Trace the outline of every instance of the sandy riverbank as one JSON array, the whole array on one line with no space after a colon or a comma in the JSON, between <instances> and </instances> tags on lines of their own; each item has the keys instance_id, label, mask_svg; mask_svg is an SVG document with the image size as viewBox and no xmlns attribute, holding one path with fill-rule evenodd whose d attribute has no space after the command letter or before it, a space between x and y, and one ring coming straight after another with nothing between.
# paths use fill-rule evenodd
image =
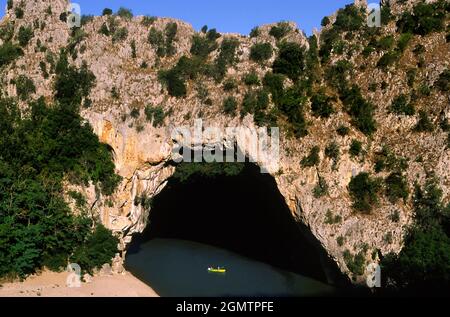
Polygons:
<instances>
[{"instance_id":1,"label":"sandy riverbank","mask_svg":"<svg viewBox=\"0 0 450 317\"><path fill-rule=\"evenodd\" d=\"M67 272L58 273L45 271L37 275L29 276L24 282L5 283L0 286L0 297L20 297L24 296L29 297L125 297L157 297L156 292L148 286L129 273L93 277L91 283L82 283L81 288L69 288L66 286Z\"/></svg>"}]
</instances>

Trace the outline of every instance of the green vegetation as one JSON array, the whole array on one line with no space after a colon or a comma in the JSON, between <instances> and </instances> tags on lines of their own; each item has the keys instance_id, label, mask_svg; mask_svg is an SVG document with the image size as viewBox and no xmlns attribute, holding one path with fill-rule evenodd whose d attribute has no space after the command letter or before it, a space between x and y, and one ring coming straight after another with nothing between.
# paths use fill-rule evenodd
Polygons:
<instances>
[{"instance_id":1,"label":"green vegetation","mask_svg":"<svg viewBox=\"0 0 450 317\"><path fill-rule=\"evenodd\" d=\"M319 198L324 196L328 194L328 185L325 180L325 179L319 176L319 180L317 184L314 188L313 190L313 194L315 198Z\"/></svg>"},{"instance_id":2,"label":"green vegetation","mask_svg":"<svg viewBox=\"0 0 450 317\"><path fill-rule=\"evenodd\" d=\"M254 27L250 32L249 36L252 38L255 38L259 36L260 34L260 32L259 27Z\"/></svg>"},{"instance_id":3,"label":"green vegetation","mask_svg":"<svg viewBox=\"0 0 450 317\"><path fill-rule=\"evenodd\" d=\"M81 104L82 99L88 96L91 89L95 83L95 76L88 68L87 64L83 63L79 69L69 64L67 57L67 52L61 50L59 60L56 66L56 77L54 86L56 93L54 98L62 104L78 105Z\"/></svg>"},{"instance_id":4,"label":"green vegetation","mask_svg":"<svg viewBox=\"0 0 450 317\"><path fill-rule=\"evenodd\" d=\"M284 37L290 32L292 31L292 27L286 22L279 22L279 23L271 28L269 32L269 34L278 40L280 40Z\"/></svg>"},{"instance_id":5,"label":"green vegetation","mask_svg":"<svg viewBox=\"0 0 450 317\"><path fill-rule=\"evenodd\" d=\"M33 31L31 27L26 27L22 26L19 28L18 37L19 45L23 47L27 46L29 42L32 38L34 35Z\"/></svg>"},{"instance_id":6,"label":"green vegetation","mask_svg":"<svg viewBox=\"0 0 450 317\"><path fill-rule=\"evenodd\" d=\"M331 225L341 223L342 221L342 217L339 215L333 215L333 212L331 210L327 210L325 221L325 224Z\"/></svg>"},{"instance_id":7,"label":"green vegetation","mask_svg":"<svg viewBox=\"0 0 450 317\"><path fill-rule=\"evenodd\" d=\"M14 0L7 0L7 10L11 10L12 9L14 4L13 1Z\"/></svg>"},{"instance_id":8,"label":"green vegetation","mask_svg":"<svg viewBox=\"0 0 450 317\"><path fill-rule=\"evenodd\" d=\"M322 91L318 91L320 92L315 93L311 99L311 109L313 113L314 116L324 118L328 118L335 112L332 103L334 100L335 102L335 98L329 96Z\"/></svg>"},{"instance_id":9,"label":"green vegetation","mask_svg":"<svg viewBox=\"0 0 450 317\"><path fill-rule=\"evenodd\" d=\"M24 10L20 7L19 6L15 8L15 14L17 19L22 19L24 16Z\"/></svg>"},{"instance_id":10,"label":"green vegetation","mask_svg":"<svg viewBox=\"0 0 450 317\"><path fill-rule=\"evenodd\" d=\"M248 86L259 86L261 83L259 79L258 74L254 71L253 71L244 75L243 82Z\"/></svg>"},{"instance_id":11,"label":"green vegetation","mask_svg":"<svg viewBox=\"0 0 450 317\"><path fill-rule=\"evenodd\" d=\"M298 44L293 42L283 42L280 46L279 54L275 60L273 64L273 73L278 74L284 74L292 80L297 81L302 72L304 65L304 61L305 49Z\"/></svg>"},{"instance_id":12,"label":"green vegetation","mask_svg":"<svg viewBox=\"0 0 450 317\"><path fill-rule=\"evenodd\" d=\"M419 35L426 35L435 32L443 31L445 18L448 11L448 5L445 0L440 0L435 3L429 3L420 2L414 7L412 12L406 11L397 22L398 31L402 33L411 33Z\"/></svg>"},{"instance_id":13,"label":"green vegetation","mask_svg":"<svg viewBox=\"0 0 450 317\"><path fill-rule=\"evenodd\" d=\"M228 67L234 65L236 61L236 51L239 46L239 42L238 39L232 38L225 38L222 42L220 49L220 52L215 61L211 70L212 72L212 77L218 82L222 81L226 73Z\"/></svg>"},{"instance_id":14,"label":"green vegetation","mask_svg":"<svg viewBox=\"0 0 450 317\"><path fill-rule=\"evenodd\" d=\"M237 108L237 103L236 99L232 96L228 96L230 97L226 97L223 102L223 109L226 114L234 116Z\"/></svg>"},{"instance_id":15,"label":"green vegetation","mask_svg":"<svg viewBox=\"0 0 450 317\"><path fill-rule=\"evenodd\" d=\"M418 292L429 295L433 293L440 294L450 287L450 241L449 232L450 224L449 219L450 205L445 206L442 200L442 193L435 179L431 177L427 181L423 188L416 184L414 203L414 223L409 229L404 240L405 246L398 255L390 254L382 260L382 269L388 281L386 286L398 290Z\"/></svg>"},{"instance_id":16,"label":"green vegetation","mask_svg":"<svg viewBox=\"0 0 450 317\"><path fill-rule=\"evenodd\" d=\"M345 107L347 112L352 118L352 124L356 127L362 132L367 135L373 134L376 130L376 123L373 117L374 107L371 103L365 100L361 94L360 88L355 85L350 88L345 88L342 92L340 97Z\"/></svg>"},{"instance_id":17,"label":"green vegetation","mask_svg":"<svg viewBox=\"0 0 450 317\"><path fill-rule=\"evenodd\" d=\"M336 243L337 241L338 246L342 247L343 246L345 241L344 242L344 237L340 236L336 239Z\"/></svg>"},{"instance_id":18,"label":"green vegetation","mask_svg":"<svg viewBox=\"0 0 450 317\"><path fill-rule=\"evenodd\" d=\"M327 157L333 160L333 168L335 168L337 163L338 163L340 155L340 151L339 146L337 142L333 141L326 147L325 152L326 157Z\"/></svg>"},{"instance_id":19,"label":"green vegetation","mask_svg":"<svg viewBox=\"0 0 450 317\"><path fill-rule=\"evenodd\" d=\"M256 62L261 63L262 63L270 59L273 55L273 49L271 44L269 43L256 43L258 44L254 44L251 48L250 55L250 59Z\"/></svg>"},{"instance_id":20,"label":"green vegetation","mask_svg":"<svg viewBox=\"0 0 450 317\"><path fill-rule=\"evenodd\" d=\"M17 95L19 96L20 100L25 101L29 98L30 94L34 93L36 92L36 88L33 81L24 75L21 75L16 78L14 82L16 86Z\"/></svg>"},{"instance_id":21,"label":"green vegetation","mask_svg":"<svg viewBox=\"0 0 450 317\"><path fill-rule=\"evenodd\" d=\"M146 27L149 27L155 23L157 19L157 17L151 16L144 16L141 22L142 25Z\"/></svg>"},{"instance_id":22,"label":"green vegetation","mask_svg":"<svg viewBox=\"0 0 450 317\"><path fill-rule=\"evenodd\" d=\"M350 130L347 126L341 125L336 129L337 134L343 137L348 135L350 131Z\"/></svg>"},{"instance_id":23,"label":"green vegetation","mask_svg":"<svg viewBox=\"0 0 450 317\"><path fill-rule=\"evenodd\" d=\"M147 105L145 109L145 113L147 121L152 122L152 124L155 128L158 127L163 126L166 115L163 108L164 107L158 106Z\"/></svg>"},{"instance_id":24,"label":"green vegetation","mask_svg":"<svg viewBox=\"0 0 450 317\"><path fill-rule=\"evenodd\" d=\"M23 52L21 48L15 45L10 42L4 42L0 47L0 67L7 65L12 62L19 57L23 55Z\"/></svg>"},{"instance_id":25,"label":"green vegetation","mask_svg":"<svg viewBox=\"0 0 450 317\"><path fill-rule=\"evenodd\" d=\"M78 99L78 92L75 88L72 96L68 96L52 106L47 106L42 98L30 104L30 115L23 119L17 106L11 99L0 99L0 143L2 150L0 161L0 238L0 276L10 275L23 277L44 266L56 270L66 265L81 248L90 249L92 245L97 245L96 236L89 240L93 220L83 213L78 216L73 215L63 197L63 180L80 185L87 185L92 181L106 195L112 194L120 179L114 172L114 168L109 147L101 143L90 127L78 113L80 107L72 102ZM116 251L117 242L110 234L105 240L113 239L115 245L114 249L101 249L94 252L97 257L104 256L108 263ZM89 270L98 264L94 258L87 257L82 269Z\"/></svg>"},{"instance_id":26,"label":"green vegetation","mask_svg":"<svg viewBox=\"0 0 450 317\"><path fill-rule=\"evenodd\" d=\"M403 199L406 203L409 193L408 186L404 176L399 172L393 172L385 179L386 195L391 203L395 204L399 199Z\"/></svg>"},{"instance_id":27,"label":"green vegetation","mask_svg":"<svg viewBox=\"0 0 450 317\"><path fill-rule=\"evenodd\" d=\"M377 195L380 189L380 181L377 179L373 179L367 172L362 172L356 176L352 177L351 181L349 185L349 189L350 195L353 201L352 207L357 211L362 213L369 214L378 203L378 197Z\"/></svg>"},{"instance_id":28,"label":"green vegetation","mask_svg":"<svg viewBox=\"0 0 450 317\"><path fill-rule=\"evenodd\" d=\"M102 12L103 17L104 16L108 16L113 14L113 13L112 9L108 8L104 8Z\"/></svg>"},{"instance_id":29,"label":"green vegetation","mask_svg":"<svg viewBox=\"0 0 450 317\"><path fill-rule=\"evenodd\" d=\"M407 160L402 157L398 157L393 153L389 147L384 145L380 151L375 152L375 172L379 173L384 170L389 171L394 171L398 172L405 171L408 166Z\"/></svg>"},{"instance_id":30,"label":"green vegetation","mask_svg":"<svg viewBox=\"0 0 450 317\"><path fill-rule=\"evenodd\" d=\"M415 110L414 105L409 102L406 95L402 94L400 95L394 99L390 107L390 111L394 113L399 115L401 114L411 116L415 114Z\"/></svg>"},{"instance_id":31,"label":"green vegetation","mask_svg":"<svg viewBox=\"0 0 450 317\"><path fill-rule=\"evenodd\" d=\"M124 40L128 37L128 29L125 27L121 27L116 29L112 36L112 40L115 44L115 42L120 42Z\"/></svg>"},{"instance_id":32,"label":"green vegetation","mask_svg":"<svg viewBox=\"0 0 450 317\"><path fill-rule=\"evenodd\" d=\"M214 178L221 175L231 176L235 176L241 173L245 166L245 163L217 163L219 162L207 163L202 162L200 163L186 163L182 163L177 165L176 170L173 176L175 179L181 182L185 182L189 180L192 176L197 176L210 178Z\"/></svg>"},{"instance_id":33,"label":"green vegetation","mask_svg":"<svg viewBox=\"0 0 450 317\"><path fill-rule=\"evenodd\" d=\"M434 131L434 127L433 124L429 118L427 113L425 111L421 110L420 112L419 110L419 119L416 125L413 129L414 132L430 132Z\"/></svg>"},{"instance_id":34,"label":"green vegetation","mask_svg":"<svg viewBox=\"0 0 450 317\"><path fill-rule=\"evenodd\" d=\"M304 157L301 161L302 168L303 167L312 167L318 165L320 162L320 156L319 158L320 149L318 146L314 146L310 151L309 155Z\"/></svg>"},{"instance_id":35,"label":"green vegetation","mask_svg":"<svg viewBox=\"0 0 450 317\"><path fill-rule=\"evenodd\" d=\"M443 92L447 92L450 91L450 71L449 69L445 69L440 75L438 79L435 83L434 85Z\"/></svg>"},{"instance_id":36,"label":"green vegetation","mask_svg":"<svg viewBox=\"0 0 450 317\"><path fill-rule=\"evenodd\" d=\"M236 80L229 78L231 79L227 79L223 84L223 87L224 91L228 92L234 90L238 87Z\"/></svg>"},{"instance_id":37,"label":"green vegetation","mask_svg":"<svg viewBox=\"0 0 450 317\"><path fill-rule=\"evenodd\" d=\"M123 7L120 7L117 12L117 16L118 16L122 18L127 19L129 20L133 18L133 14L131 10Z\"/></svg>"},{"instance_id":38,"label":"green vegetation","mask_svg":"<svg viewBox=\"0 0 450 317\"><path fill-rule=\"evenodd\" d=\"M366 263L365 258L364 252L362 251L355 255L352 255L349 250L345 250L343 254L346 265L350 272L351 272L356 275L363 275L364 273Z\"/></svg>"},{"instance_id":39,"label":"green vegetation","mask_svg":"<svg viewBox=\"0 0 450 317\"><path fill-rule=\"evenodd\" d=\"M352 158L353 157L359 157L360 153L361 155L362 147L362 142L361 142L357 140L353 139L351 144L350 147L349 152Z\"/></svg>"}]
</instances>

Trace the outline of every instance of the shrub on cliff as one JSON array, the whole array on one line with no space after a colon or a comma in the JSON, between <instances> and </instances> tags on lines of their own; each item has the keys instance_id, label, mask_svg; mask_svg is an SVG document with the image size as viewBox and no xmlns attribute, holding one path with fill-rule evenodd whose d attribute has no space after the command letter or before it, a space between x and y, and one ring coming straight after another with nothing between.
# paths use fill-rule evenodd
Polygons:
<instances>
[{"instance_id":1,"label":"shrub on cliff","mask_svg":"<svg viewBox=\"0 0 450 317\"><path fill-rule=\"evenodd\" d=\"M261 63L271 58L273 54L273 49L271 44L269 43L256 43L258 44L254 44L251 48L250 55L250 59L256 62Z\"/></svg>"},{"instance_id":2,"label":"shrub on cliff","mask_svg":"<svg viewBox=\"0 0 450 317\"><path fill-rule=\"evenodd\" d=\"M304 167L312 167L318 165L320 162L320 156L319 158L320 149L318 146L314 146L310 151L309 155L304 157L301 161L301 165Z\"/></svg>"},{"instance_id":3,"label":"shrub on cliff","mask_svg":"<svg viewBox=\"0 0 450 317\"><path fill-rule=\"evenodd\" d=\"M289 77L291 80L296 81L299 77L304 67L304 55L305 51L303 47L296 43L290 42L281 44L279 54L273 64L273 73L283 74Z\"/></svg>"},{"instance_id":4,"label":"shrub on cliff","mask_svg":"<svg viewBox=\"0 0 450 317\"><path fill-rule=\"evenodd\" d=\"M378 204L378 193L381 187L380 181L377 179L373 179L367 172L363 172L351 178L349 185L349 189L350 195L353 201L352 207L357 211L365 214L371 213L372 209Z\"/></svg>"},{"instance_id":5,"label":"shrub on cliff","mask_svg":"<svg viewBox=\"0 0 450 317\"><path fill-rule=\"evenodd\" d=\"M361 94L360 88L355 85L350 88L345 88L345 90L341 93L340 97L344 105L347 112L352 118L352 124L356 127L362 132L367 135L373 134L376 130L376 123L373 117L374 113L374 108L373 104L365 100Z\"/></svg>"},{"instance_id":6,"label":"shrub on cliff","mask_svg":"<svg viewBox=\"0 0 450 317\"><path fill-rule=\"evenodd\" d=\"M386 287L408 292L432 294L443 294L450 286L450 240L449 233L450 223L448 215L450 211L450 205L444 205L442 191L438 186L436 179L430 178L423 187L416 185L414 200L414 222L408 230L404 242L404 247L398 255L390 254L382 259L382 270L385 276Z\"/></svg>"},{"instance_id":7,"label":"shrub on cliff","mask_svg":"<svg viewBox=\"0 0 450 317\"><path fill-rule=\"evenodd\" d=\"M18 37L19 45L23 47L27 46L29 42L33 36L34 35L33 31L30 27L26 27L22 26L19 28Z\"/></svg>"},{"instance_id":8,"label":"shrub on cliff","mask_svg":"<svg viewBox=\"0 0 450 317\"><path fill-rule=\"evenodd\" d=\"M276 25L274 26L270 29L269 34L278 40L282 39L284 37L291 31L292 31L292 27L286 22L280 22Z\"/></svg>"},{"instance_id":9,"label":"shrub on cliff","mask_svg":"<svg viewBox=\"0 0 450 317\"><path fill-rule=\"evenodd\" d=\"M23 52L21 48L15 45L10 42L4 42L0 47L0 67L2 67L10 63L19 57L23 55Z\"/></svg>"},{"instance_id":10,"label":"shrub on cliff","mask_svg":"<svg viewBox=\"0 0 450 317\"><path fill-rule=\"evenodd\" d=\"M332 104L333 98L327 95L323 92L319 91L320 92L315 93L311 99L311 109L313 113L314 116L324 118L328 118L334 113L334 109Z\"/></svg>"},{"instance_id":11,"label":"shrub on cliff","mask_svg":"<svg viewBox=\"0 0 450 317\"><path fill-rule=\"evenodd\" d=\"M415 114L415 109L413 105L409 102L406 96L407 95L401 94L393 100L392 105L391 103L390 111L396 114L401 114L410 116Z\"/></svg>"},{"instance_id":12,"label":"shrub on cliff","mask_svg":"<svg viewBox=\"0 0 450 317\"><path fill-rule=\"evenodd\" d=\"M16 88L17 94L22 101L24 101L28 99L30 94L31 94L36 92L36 88L33 81L24 75L19 75L14 81Z\"/></svg>"},{"instance_id":13,"label":"shrub on cliff","mask_svg":"<svg viewBox=\"0 0 450 317\"><path fill-rule=\"evenodd\" d=\"M133 18L133 14L131 10L123 7L120 7L117 12L117 15L122 18L127 19L131 19Z\"/></svg>"},{"instance_id":14,"label":"shrub on cliff","mask_svg":"<svg viewBox=\"0 0 450 317\"><path fill-rule=\"evenodd\" d=\"M153 127L158 127L163 125L166 115L163 108L161 106L157 106L147 105L145 109L145 113L147 121L152 122Z\"/></svg>"},{"instance_id":15,"label":"shrub on cliff","mask_svg":"<svg viewBox=\"0 0 450 317\"><path fill-rule=\"evenodd\" d=\"M409 193L408 186L404 177L401 172L393 172L385 179L386 191L386 195L391 203L396 203L399 199L403 199L406 203Z\"/></svg>"},{"instance_id":16,"label":"shrub on cliff","mask_svg":"<svg viewBox=\"0 0 450 317\"><path fill-rule=\"evenodd\" d=\"M223 109L225 113L234 116L235 114L235 112L237 108L237 103L236 99L232 96L228 96L230 97L226 97L223 102Z\"/></svg>"}]
</instances>

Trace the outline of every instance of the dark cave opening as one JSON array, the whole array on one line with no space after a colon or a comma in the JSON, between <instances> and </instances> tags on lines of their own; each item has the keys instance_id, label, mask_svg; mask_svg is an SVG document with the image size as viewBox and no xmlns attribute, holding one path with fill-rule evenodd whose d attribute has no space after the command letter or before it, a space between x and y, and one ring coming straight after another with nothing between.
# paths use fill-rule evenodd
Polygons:
<instances>
[{"instance_id":1,"label":"dark cave opening","mask_svg":"<svg viewBox=\"0 0 450 317\"><path fill-rule=\"evenodd\" d=\"M130 253L137 252L141 244L156 238L187 240L222 248L281 269L303 275L324 282L330 282L330 260L308 228L295 220L277 186L275 179L268 174L262 174L259 166L247 162L240 173L234 176L220 175L210 177L194 174L186 181L182 182L174 177L170 178L167 187L153 199L148 225L144 233L134 236L128 251ZM334 278L340 274L337 266L332 269Z\"/></svg>"}]
</instances>

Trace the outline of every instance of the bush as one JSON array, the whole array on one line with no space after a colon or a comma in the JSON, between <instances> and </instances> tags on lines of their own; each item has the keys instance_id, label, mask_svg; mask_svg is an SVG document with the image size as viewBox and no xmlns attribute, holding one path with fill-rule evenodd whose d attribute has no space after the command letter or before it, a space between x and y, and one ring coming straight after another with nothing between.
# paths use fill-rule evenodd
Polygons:
<instances>
[{"instance_id":1,"label":"bush","mask_svg":"<svg viewBox=\"0 0 450 317\"><path fill-rule=\"evenodd\" d=\"M449 69L445 69L440 75L438 79L435 83L434 85L443 92L448 92L450 89L450 71Z\"/></svg>"},{"instance_id":2,"label":"bush","mask_svg":"<svg viewBox=\"0 0 450 317\"><path fill-rule=\"evenodd\" d=\"M7 43L3 43L0 47L0 67L7 65L19 57L23 55L23 52L21 48L15 45L10 42L5 42Z\"/></svg>"},{"instance_id":3,"label":"bush","mask_svg":"<svg viewBox=\"0 0 450 317\"><path fill-rule=\"evenodd\" d=\"M112 40L114 42L119 42L125 40L128 36L128 30L126 27L123 27L119 28L113 33Z\"/></svg>"},{"instance_id":4,"label":"bush","mask_svg":"<svg viewBox=\"0 0 450 317\"><path fill-rule=\"evenodd\" d=\"M13 0L7 0L7 10L11 10L13 7Z\"/></svg>"},{"instance_id":5,"label":"bush","mask_svg":"<svg viewBox=\"0 0 450 317\"><path fill-rule=\"evenodd\" d=\"M319 93L314 94L312 98L311 99L311 109L313 113L314 116L324 118L328 118L335 112L332 103L335 99L329 96L322 92L317 92Z\"/></svg>"},{"instance_id":6,"label":"bush","mask_svg":"<svg viewBox=\"0 0 450 317\"><path fill-rule=\"evenodd\" d=\"M317 185L314 187L313 192L314 197L317 199L326 195L327 195L328 191L328 185L325 180L325 179L319 176L319 180Z\"/></svg>"},{"instance_id":7,"label":"bush","mask_svg":"<svg viewBox=\"0 0 450 317\"><path fill-rule=\"evenodd\" d=\"M152 122L154 128L155 127L163 126L165 117L166 115L163 108L160 106L155 107L151 105L147 105L145 109L145 113L147 121Z\"/></svg>"},{"instance_id":8,"label":"bush","mask_svg":"<svg viewBox=\"0 0 450 317\"><path fill-rule=\"evenodd\" d=\"M350 131L351 130L347 127L343 125L341 125L337 128L336 132L337 130L338 135L342 136L343 137L348 135Z\"/></svg>"},{"instance_id":9,"label":"bush","mask_svg":"<svg viewBox=\"0 0 450 317\"><path fill-rule=\"evenodd\" d=\"M400 54L396 51L391 51L393 52L388 52L383 55L377 63L377 67L381 69L386 69L390 66L396 62L397 62L400 57Z\"/></svg>"},{"instance_id":10,"label":"bush","mask_svg":"<svg viewBox=\"0 0 450 317\"><path fill-rule=\"evenodd\" d=\"M347 113L352 117L352 124L358 128L362 132L367 135L373 134L376 130L376 123L373 117L374 109L374 105L364 99L361 94L360 87L354 86L349 89L346 88L341 95L341 99L344 104L346 108Z\"/></svg>"},{"instance_id":11,"label":"bush","mask_svg":"<svg viewBox=\"0 0 450 317\"><path fill-rule=\"evenodd\" d=\"M400 37L398 41L397 47L400 52L404 52L404 51L407 47L409 43L413 37L414 36L410 33L404 33L400 35Z\"/></svg>"},{"instance_id":12,"label":"bush","mask_svg":"<svg viewBox=\"0 0 450 317\"><path fill-rule=\"evenodd\" d=\"M274 26L270 29L269 34L278 40L282 39L284 37L290 32L292 31L292 29L288 22L279 22L278 24Z\"/></svg>"},{"instance_id":13,"label":"bush","mask_svg":"<svg viewBox=\"0 0 450 317\"><path fill-rule=\"evenodd\" d=\"M113 13L112 9L108 8L104 8L102 12L102 13L103 16L107 16L108 14L108 16L113 14Z\"/></svg>"},{"instance_id":14,"label":"bush","mask_svg":"<svg viewBox=\"0 0 450 317\"><path fill-rule=\"evenodd\" d=\"M304 157L301 161L301 165L304 167L312 167L318 165L320 162L320 156L319 158L320 149L318 146L314 146L310 151L309 155Z\"/></svg>"},{"instance_id":15,"label":"bush","mask_svg":"<svg viewBox=\"0 0 450 317\"><path fill-rule=\"evenodd\" d=\"M347 249L343 254L344 258L344 260L349 271L356 275L363 275L365 271L365 263L366 265L365 257L363 252L359 252L358 254L353 256Z\"/></svg>"},{"instance_id":16,"label":"bush","mask_svg":"<svg viewBox=\"0 0 450 317\"><path fill-rule=\"evenodd\" d=\"M198 56L202 58L206 58L209 54L218 48L218 46L216 40L211 40L206 37L203 37L197 34L195 34L192 39L192 45L190 51L192 55Z\"/></svg>"},{"instance_id":17,"label":"bush","mask_svg":"<svg viewBox=\"0 0 450 317\"><path fill-rule=\"evenodd\" d=\"M133 14L131 10L123 7L120 7L117 12L117 15L122 18L127 19L129 20L133 18Z\"/></svg>"},{"instance_id":18,"label":"bush","mask_svg":"<svg viewBox=\"0 0 450 317\"><path fill-rule=\"evenodd\" d=\"M146 27L149 27L154 24L154 23L157 19L157 17L151 16L144 16L142 19L141 24Z\"/></svg>"},{"instance_id":19,"label":"bush","mask_svg":"<svg viewBox=\"0 0 450 317\"><path fill-rule=\"evenodd\" d=\"M137 108L133 108L130 113L130 116L135 119L138 119L140 116L140 110Z\"/></svg>"},{"instance_id":20,"label":"bush","mask_svg":"<svg viewBox=\"0 0 450 317\"><path fill-rule=\"evenodd\" d=\"M268 72L264 77L263 82L264 88L268 90L272 95L272 97L275 103L278 104L283 95L284 91L284 84L285 78L284 76L280 74L276 74Z\"/></svg>"},{"instance_id":21,"label":"bush","mask_svg":"<svg viewBox=\"0 0 450 317\"><path fill-rule=\"evenodd\" d=\"M17 94L22 101L24 101L28 99L30 95L31 94L36 92L36 88L33 81L27 77L23 75L19 75L15 80L15 82Z\"/></svg>"},{"instance_id":22,"label":"bush","mask_svg":"<svg viewBox=\"0 0 450 317\"><path fill-rule=\"evenodd\" d=\"M325 155L329 158L333 160L335 164L339 159L340 154L339 145L334 141L328 145L325 150Z\"/></svg>"},{"instance_id":23,"label":"bush","mask_svg":"<svg viewBox=\"0 0 450 317\"><path fill-rule=\"evenodd\" d=\"M249 86L257 86L261 84L257 73L253 71L245 75L243 79L244 83Z\"/></svg>"},{"instance_id":24,"label":"bush","mask_svg":"<svg viewBox=\"0 0 450 317\"><path fill-rule=\"evenodd\" d=\"M17 19L22 19L24 16L24 10L20 7L16 7L15 10L15 14Z\"/></svg>"},{"instance_id":25,"label":"bush","mask_svg":"<svg viewBox=\"0 0 450 317\"><path fill-rule=\"evenodd\" d=\"M99 28L99 33L105 35L105 36L109 36L110 34L109 28L108 27L106 23L103 23L100 29Z\"/></svg>"},{"instance_id":26,"label":"bush","mask_svg":"<svg viewBox=\"0 0 450 317\"><path fill-rule=\"evenodd\" d=\"M357 157L361 154L362 148L362 143L359 141L354 139L351 144L350 146L349 153L351 156L352 157Z\"/></svg>"},{"instance_id":27,"label":"bush","mask_svg":"<svg viewBox=\"0 0 450 317\"><path fill-rule=\"evenodd\" d=\"M237 108L237 102L235 98L231 96L228 97L223 100L223 107L224 111L226 114L234 116Z\"/></svg>"},{"instance_id":28,"label":"bush","mask_svg":"<svg viewBox=\"0 0 450 317\"><path fill-rule=\"evenodd\" d=\"M383 146L381 150L375 153L375 172L379 173L384 170L391 171L403 171L407 169L408 165L406 159L402 157L398 157L393 153L389 147Z\"/></svg>"},{"instance_id":29,"label":"bush","mask_svg":"<svg viewBox=\"0 0 450 317\"><path fill-rule=\"evenodd\" d=\"M325 224L331 225L339 223L342 221L342 217L339 215L334 216L331 210L327 210L327 212L325 216Z\"/></svg>"},{"instance_id":30,"label":"bush","mask_svg":"<svg viewBox=\"0 0 450 317\"><path fill-rule=\"evenodd\" d=\"M169 95L173 96L174 97L185 97L187 93L187 89L185 84L181 77L181 74L175 69L171 69L173 70L164 71L160 71L159 76L160 81L167 86L168 91Z\"/></svg>"},{"instance_id":31,"label":"bush","mask_svg":"<svg viewBox=\"0 0 450 317\"><path fill-rule=\"evenodd\" d=\"M321 26L326 27L324 26L328 26L331 22L329 18L330 17L325 16L321 21Z\"/></svg>"},{"instance_id":32,"label":"bush","mask_svg":"<svg viewBox=\"0 0 450 317\"><path fill-rule=\"evenodd\" d=\"M223 84L223 89L228 92L233 90L237 88L237 82L233 79L227 79Z\"/></svg>"},{"instance_id":33,"label":"bush","mask_svg":"<svg viewBox=\"0 0 450 317\"><path fill-rule=\"evenodd\" d=\"M251 38L255 38L259 36L260 34L260 32L259 27L254 27L251 31L249 35Z\"/></svg>"},{"instance_id":34,"label":"bush","mask_svg":"<svg viewBox=\"0 0 450 317\"><path fill-rule=\"evenodd\" d=\"M352 208L359 212L368 214L372 212L373 207L378 204L378 199L377 195L380 189L380 181L377 179L372 179L368 173L362 172L356 176L352 177L351 181L349 185L349 189L350 195L353 201Z\"/></svg>"},{"instance_id":35,"label":"bush","mask_svg":"<svg viewBox=\"0 0 450 317\"><path fill-rule=\"evenodd\" d=\"M279 74L283 74L290 78L291 80L296 81L299 77L304 67L304 55L305 49L298 44L292 42L289 42L281 44L279 54L273 64L273 73Z\"/></svg>"},{"instance_id":36,"label":"bush","mask_svg":"<svg viewBox=\"0 0 450 317\"><path fill-rule=\"evenodd\" d=\"M411 116L415 114L415 109L413 105L409 102L406 96L407 95L402 94L400 95L394 99L390 107L390 111L396 114L401 114Z\"/></svg>"},{"instance_id":37,"label":"bush","mask_svg":"<svg viewBox=\"0 0 450 317\"><path fill-rule=\"evenodd\" d=\"M118 247L119 239L113 236L111 231L106 228L102 225L98 224L93 232L89 234L83 243L75 249L74 253L71 257L71 262L79 264L83 271L87 272L92 274L94 268L100 268L103 264L107 263L111 264L112 259L118 251Z\"/></svg>"},{"instance_id":38,"label":"bush","mask_svg":"<svg viewBox=\"0 0 450 317\"><path fill-rule=\"evenodd\" d=\"M421 110L419 113L419 119L416 125L413 129L414 132L430 132L434 131L434 127L433 124L429 118L427 113L425 111Z\"/></svg>"},{"instance_id":39,"label":"bush","mask_svg":"<svg viewBox=\"0 0 450 317\"><path fill-rule=\"evenodd\" d=\"M397 22L398 31L402 33L412 33L424 36L430 33L442 31L444 28L444 22L446 15L446 9L443 1L438 1L438 2L429 4L425 3L419 3L415 5L412 12L405 12Z\"/></svg>"},{"instance_id":40,"label":"bush","mask_svg":"<svg viewBox=\"0 0 450 317\"><path fill-rule=\"evenodd\" d=\"M415 294L422 294L427 295L434 294L438 295L450 287L450 241L448 228L450 224L448 216L449 206L445 206L442 200L442 192L437 185L437 181L431 178L426 181L425 187L416 186L414 201L414 223L410 227L404 240L404 247L398 255L390 254L381 261L382 269L389 283L385 286L398 290L407 290Z\"/></svg>"},{"instance_id":41,"label":"bush","mask_svg":"<svg viewBox=\"0 0 450 317\"><path fill-rule=\"evenodd\" d=\"M218 82L222 81L226 73L228 66L232 66L236 61L236 51L240 44L238 40L234 38L225 38L222 42L219 54L214 63L213 68L213 72L212 77Z\"/></svg>"},{"instance_id":42,"label":"bush","mask_svg":"<svg viewBox=\"0 0 450 317\"><path fill-rule=\"evenodd\" d=\"M250 59L256 62L261 63L266 61L270 59L273 55L273 49L271 44L269 43L257 43L252 46L250 52Z\"/></svg>"},{"instance_id":43,"label":"bush","mask_svg":"<svg viewBox=\"0 0 450 317\"><path fill-rule=\"evenodd\" d=\"M336 18L336 20L333 26L334 29L339 32L346 32L357 31L361 29L366 21L365 17L363 14L361 9L353 5L346 5L344 9L339 9Z\"/></svg>"},{"instance_id":44,"label":"bush","mask_svg":"<svg viewBox=\"0 0 450 317\"><path fill-rule=\"evenodd\" d=\"M400 172L393 172L387 177L385 181L386 191L386 195L391 203L395 204L399 199L403 199L406 203L409 193L408 186L404 177Z\"/></svg>"},{"instance_id":45,"label":"bush","mask_svg":"<svg viewBox=\"0 0 450 317\"><path fill-rule=\"evenodd\" d=\"M32 38L34 35L33 31L30 27L26 27L22 26L19 28L18 37L19 45L23 47L27 46L29 42Z\"/></svg>"},{"instance_id":46,"label":"bush","mask_svg":"<svg viewBox=\"0 0 450 317\"><path fill-rule=\"evenodd\" d=\"M56 92L55 99L61 103L74 105L75 104L80 104L83 97L87 97L89 94L91 89L95 83L96 78L85 63L79 68L69 65L67 58L67 54L65 51L61 51L59 60L56 66L56 77L54 87Z\"/></svg>"}]
</instances>

